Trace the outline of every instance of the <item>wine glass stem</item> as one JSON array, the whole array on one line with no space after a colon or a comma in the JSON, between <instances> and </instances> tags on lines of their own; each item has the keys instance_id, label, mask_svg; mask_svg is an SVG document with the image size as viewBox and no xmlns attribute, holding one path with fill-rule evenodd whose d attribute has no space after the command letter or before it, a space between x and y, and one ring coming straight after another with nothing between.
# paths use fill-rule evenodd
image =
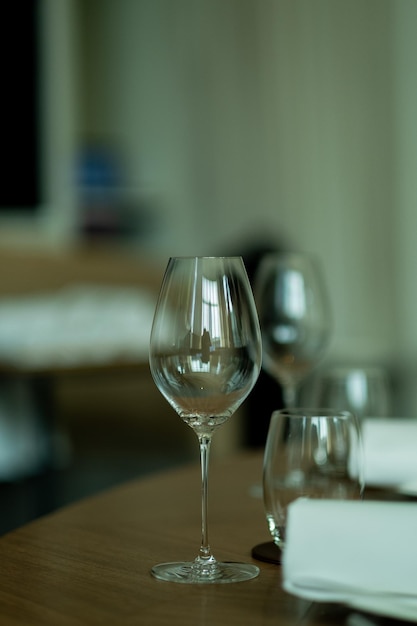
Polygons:
<instances>
[{"instance_id":1,"label":"wine glass stem","mask_svg":"<svg viewBox=\"0 0 417 626\"><path fill-rule=\"evenodd\" d=\"M208 536L208 479L209 457L211 442L211 436L199 436L200 452L201 465L202 487L202 537L199 557L206 561L212 560L212 556Z\"/></svg>"},{"instance_id":2,"label":"wine glass stem","mask_svg":"<svg viewBox=\"0 0 417 626\"><path fill-rule=\"evenodd\" d=\"M297 388L295 384L285 384L283 387L283 392L284 408L291 409L295 408L297 403Z\"/></svg>"}]
</instances>

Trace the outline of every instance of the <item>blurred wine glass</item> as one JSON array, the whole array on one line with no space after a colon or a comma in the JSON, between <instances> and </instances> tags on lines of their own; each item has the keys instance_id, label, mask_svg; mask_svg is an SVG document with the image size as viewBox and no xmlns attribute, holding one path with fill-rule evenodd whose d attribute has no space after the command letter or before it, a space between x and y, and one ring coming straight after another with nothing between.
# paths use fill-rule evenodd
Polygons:
<instances>
[{"instance_id":1,"label":"blurred wine glass","mask_svg":"<svg viewBox=\"0 0 417 626\"><path fill-rule=\"evenodd\" d=\"M374 366L370 367L338 367L329 369L318 376L314 386L313 399L314 406L330 406L336 409L341 409L351 411L361 420L368 417L386 417L390 416L391 398L388 376L385 368Z\"/></svg>"},{"instance_id":2,"label":"blurred wine glass","mask_svg":"<svg viewBox=\"0 0 417 626\"><path fill-rule=\"evenodd\" d=\"M266 255L262 260L255 277L254 288L262 334L263 350L263 367L282 387L285 408L294 408L297 403L297 394L300 384L321 359L329 343L331 332L331 317L330 306L321 268L317 259L312 255L301 253L274 253Z\"/></svg>"}]
</instances>

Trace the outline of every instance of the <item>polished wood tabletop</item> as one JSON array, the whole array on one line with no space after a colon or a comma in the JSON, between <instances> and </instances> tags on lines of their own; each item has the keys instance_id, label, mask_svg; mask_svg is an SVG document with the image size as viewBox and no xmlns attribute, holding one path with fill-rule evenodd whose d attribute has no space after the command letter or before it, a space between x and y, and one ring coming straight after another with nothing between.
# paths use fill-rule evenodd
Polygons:
<instances>
[{"instance_id":1,"label":"polished wood tabletop","mask_svg":"<svg viewBox=\"0 0 417 626\"><path fill-rule=\"evenodd\" d=\"M281 588L281 566L252 560L250 551L254 545L269 540L261 499L251 495L251 488L261 482L262 454L249 452L224 459L212 459L210 471L210 493L209 518L210 540L214 554L219 560L256 562L261 570L258 578L243 583L192 585L160 582L151 576L150 568L160 561L191 560L197 555L200 539L200 471L197 463L139 479L69 506L35 521L0 538L0 625L5 626L21 624L51 626L92 624L108 625L235 626L278 626L300 624L315 626L349 624L349 610L341 606L310 603L287 594Z\"/></svg>"}]
</instances>

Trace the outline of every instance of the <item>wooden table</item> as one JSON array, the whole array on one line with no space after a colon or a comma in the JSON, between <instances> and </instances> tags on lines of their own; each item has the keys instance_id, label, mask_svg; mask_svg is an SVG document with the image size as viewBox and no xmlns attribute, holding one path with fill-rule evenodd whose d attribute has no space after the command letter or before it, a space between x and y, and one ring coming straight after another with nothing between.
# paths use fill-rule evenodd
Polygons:
<instances>
[{"instance_id":1,"label":"wooden table","mask_svg":"<svg viewBox=\"0 0 417 626\"><path fill-rule=\"evenodd\" d=\"M151 565L163 561L193 559L198 552L200 537L200 477L198 464L185 467L134 481L67 507L3 536L0 540L0 623L4 626L21 624L46 626L97 625L246 626L278 626L300 624L319 626L345 624L350 611L338 605L314 604L289 595L281 590L281 571L280 566L259 562L260 576L254 580L237 584L191 585L159 582L150 575ZM261 454L249 453L226 460L213 460L211 466L209 511L211 543L216 557L220 560L251 561L251 547L269 538L261 500L250 495L250 487L261 482Z\"/></svg>"}]
</instances>

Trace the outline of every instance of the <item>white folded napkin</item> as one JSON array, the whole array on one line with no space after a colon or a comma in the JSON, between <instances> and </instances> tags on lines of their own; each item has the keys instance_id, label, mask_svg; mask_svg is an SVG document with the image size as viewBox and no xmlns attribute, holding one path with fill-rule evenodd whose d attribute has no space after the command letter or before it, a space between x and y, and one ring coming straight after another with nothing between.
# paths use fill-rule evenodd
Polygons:
<instances>
[{"instance_id":1,"label":"white folded napkin","mask_svg":"<svg viewBox=\"0 0 417 626\"><path fill-rule=\"evenodd\" d=\"M396 486L406 483L417 482L417 419L408 418L369 418L362 421L365 466L364 470L365 484L372 486Z\"/></svg>"},{"instance_id":2,"label":"white folded napkin","mask_svg":"<svg viewBox=\"0 0 417 626\"><path fill-rule=\"evenodd\" d=\"M289 506L287 523L286 544L283 556L283 588L290 593L315 601L341 602L359 608L367 609L382 614L417 620L417 505L413 503L344 501L330 500L298 499Z\"/></svg>"}]
</instances>

